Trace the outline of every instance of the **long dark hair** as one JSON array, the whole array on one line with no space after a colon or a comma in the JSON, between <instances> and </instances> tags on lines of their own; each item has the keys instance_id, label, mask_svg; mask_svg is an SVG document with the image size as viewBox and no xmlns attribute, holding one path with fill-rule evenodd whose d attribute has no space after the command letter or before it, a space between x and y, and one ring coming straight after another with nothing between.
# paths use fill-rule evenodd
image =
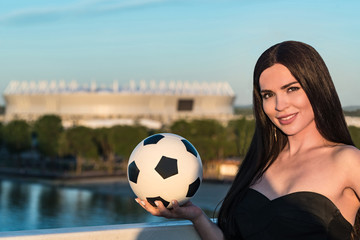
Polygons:
<instances>
[{"instance_id":1,"label":"long dark hair","mask_svg":"<svg viewBox=\"0 0 360 240\"><path fill-rule=\"evenodd\" d=\"M262 99L260 93L259 79L262 72L276 63L286 66L303 88L313 108L316 126L321 135L328 141L350 145L354 145L347 127L339 98L336 92L334 85L327 67L325 63L317 51L312 47L304 43L295 41L285 41L272 46L263 53L258 60L255 66L253 78L253 109L256 125L255 132L251 144L240 168L221 206L218 218L218 224L228 239L238 236L237 229L234 229L234 220L233 211L237 203L244 195L247 189L260 178L276 159L287 143L287 136L277 129L264 112L262 106ZM358 231L359 222L358 220L355 227Z\"/></svg>"}]
</instances>

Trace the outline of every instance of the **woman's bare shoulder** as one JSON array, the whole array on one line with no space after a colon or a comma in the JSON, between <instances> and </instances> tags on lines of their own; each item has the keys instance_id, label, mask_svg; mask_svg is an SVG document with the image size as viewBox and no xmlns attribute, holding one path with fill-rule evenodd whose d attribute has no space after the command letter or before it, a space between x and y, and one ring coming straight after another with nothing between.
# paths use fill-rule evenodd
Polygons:
<instances>
[{"instance_id":1,"label":"woman's bare shoulder","mask_svg":"<svg viewBox=\"0 0 360 240\"><path fill-rule=\"evenodd\" d=\"M340 145L334 145L327 149L331 150L329 151L330 155L326 156L330 158L327 158L328 162L332 165L335 170L339 170L343 173L354 170L360 172L360 150L354 146L342 144Z\"/></svg>"},{"instance_id":2,"label":"woman's bare shoulder","mask_svg":"<svg viewBox=\"0 0 360 240\"><path fill-rule=\"evenodd\" d=\"M342 145L335 147L335 148L333 152L333 159L336 166L336 169L343 173L346 179L347 185L356 191L359 196L360 194L360 150L357 148L353 146L347 145Z\"/></svg>"},{"instance_id":3,"label":"woman's bare shoulder","mask_svg":"<svg viewBox=\"0 0 360 240\"><path fill-rule=\"evenodd\" d=\"M354 146L348 145L339 145L335 147L334 148L333 153L333 157L335 161L341 163L341 162L344 164L359 164L360 166L360 150Z\"/></svg>"}]
</instances>

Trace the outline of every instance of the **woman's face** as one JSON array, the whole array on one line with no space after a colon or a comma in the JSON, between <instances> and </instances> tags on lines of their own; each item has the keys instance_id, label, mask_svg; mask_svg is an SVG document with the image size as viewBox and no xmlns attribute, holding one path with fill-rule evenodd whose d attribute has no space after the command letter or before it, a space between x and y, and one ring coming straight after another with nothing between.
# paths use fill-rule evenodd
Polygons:
<instances>
[{"instance_id":1,"label":"woman's face","mask_svg":"<svg viewBox=\"0 0 360 240\"><path fill-rule=\"evenodd\" d=\"M315 126L314 115L312 107L306 94L299 83L285 66L281 64L274 64L274 65L264 70L260 76L259 82L260 84L260 89L263 102L263 109L265 113L274 124L285 134L289 136L295 135L307 129L313 131Z\"/></svg>"}]
</instances>

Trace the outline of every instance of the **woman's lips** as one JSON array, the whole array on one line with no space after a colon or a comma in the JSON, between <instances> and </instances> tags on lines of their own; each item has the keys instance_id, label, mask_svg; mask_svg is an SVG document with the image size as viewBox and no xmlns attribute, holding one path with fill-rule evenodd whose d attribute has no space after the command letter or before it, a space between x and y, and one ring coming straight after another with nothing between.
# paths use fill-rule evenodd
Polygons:
<instances>
[{"instance_id":1,"label":"woman's lips","mask_svg":"<svg viewBox=\"0 0 360 240\"><path fill-rule=\"evenodd\" d=\"M286 125L290 124L296 119L297 113L293 113L295 114L291 114L277 117L278 120L281 125Z\"/></svg>"}]
</instances>

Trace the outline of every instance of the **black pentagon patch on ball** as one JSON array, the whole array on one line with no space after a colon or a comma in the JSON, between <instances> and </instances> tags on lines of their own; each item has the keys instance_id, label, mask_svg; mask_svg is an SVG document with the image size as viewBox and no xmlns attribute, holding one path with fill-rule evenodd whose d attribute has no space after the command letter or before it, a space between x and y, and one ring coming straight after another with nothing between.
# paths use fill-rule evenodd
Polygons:
<instances>
[{"instance_id":1,"label":"black pentagon patch on ball","mask_svg":"<svg viewBox=\"0 0 360 240\"><path fill-rule=\"evenodd\" d=\"M164 138L164 136L160 134L156 134L156 135L151 136L145 139L143 145L156 144L163 138Z\"/></svg>"},{"instance_id":2,"label":"black pentagon patch on ball","mask_svg":"<svg viewBox=\"0 0 360 240\"><path fill-rule=\"evenodd\" d=\"M137 183L138 176L140 171L137 166L134 160L128 167L128 172L129 180L135 183Z\"/></svg>"},{"instance_id":3,"label":"black pentagon patch on ball","mask_svg":"<svg viewBox=\"0 0 360 240\"><path fill-rule=\"evenodd\" d=\"M164 156L163 155L159 162L155 168L155 169L163 179L165 179L175 175L178 174L177 159L171 158Z\"/></svg>"},{"instance_id":4,"label":"black pentagon patch on ball","mask_svg":"<svg viewBox=\"0 0 360 240\"><path fill-rule=\"evenodd\" d=\"M158 197L154 197L152 198L148 197L146 198L149 203L154 207L157 207L155 203L155 201L161 201L166 208L168 206L170 202L167 201L163 199L159 196Z\"/></svg>"},{"instance_id":5,"label":"black pentagon patch on ball","mask_svg":"<svg viewBox=\"0 0 360 240\"><path fill-rule=\"evenodd\" d=\"M180 140L182 141L186 148L188 152L189 152L195 156L196 158L198 154L196 150L193 146L188 140L184 139Z\"/></svg>"},{"instance_id":6,"label":"black pentagon patch on ball","mask_svg":"<svg viewBox=\"0 0 360 240\"><path fill-rule=\"evenodd\" d=\"M193 197L196 192L198 189L200 185L200 180L198 177L193 183L189 185L188 191L186 197Z\"/></svg>"}]
</instances>

